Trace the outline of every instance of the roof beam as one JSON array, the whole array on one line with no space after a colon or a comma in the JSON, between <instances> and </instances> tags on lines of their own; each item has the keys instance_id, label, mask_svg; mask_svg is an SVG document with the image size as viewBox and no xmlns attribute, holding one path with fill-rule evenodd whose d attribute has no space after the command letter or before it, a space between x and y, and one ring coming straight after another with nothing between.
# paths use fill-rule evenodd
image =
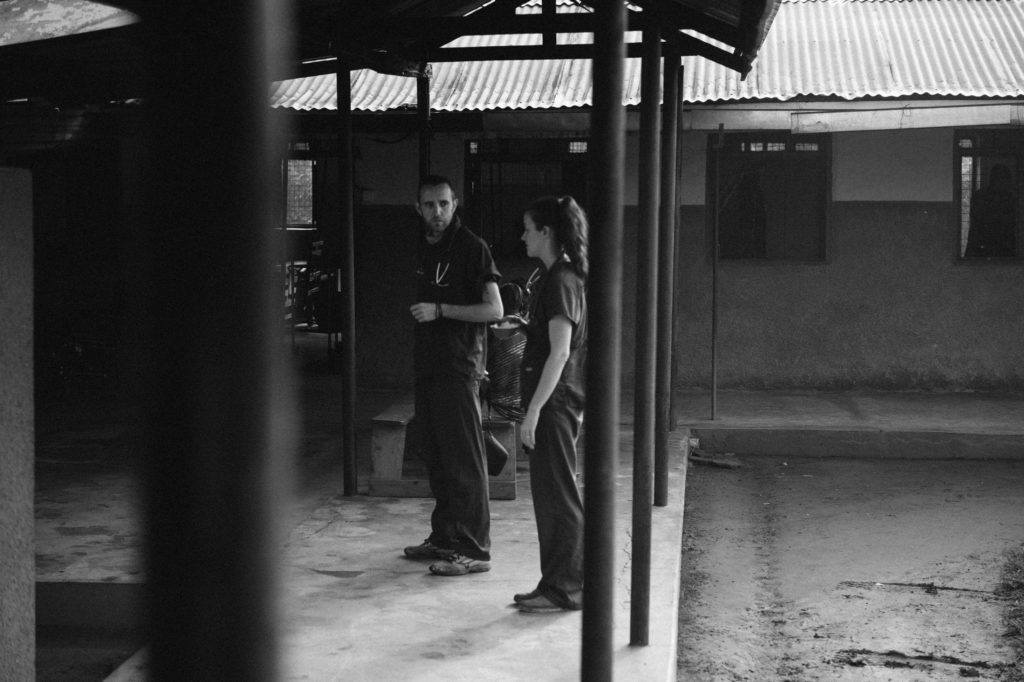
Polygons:
<instances>
[{"instance_id":1,"label":"roof beam","mask_svg":"<svg viewBox=\"0 0 1024 682\"><path fill-rule=\"evenodd\" d=\"M506 46L451 48L443 48L431 51L427 55L427 62L491 61L547 59L589 59L593 57L594 48L592 44L566 44L551 46ZM680 33L671 35L667 38L666 42L676 48L682 56L701 56L738 71L749 68L745 60L738 56L697 39ZM643 43L626 43L627 57L636 58L641 56Z\"/></svg>"},{"instance_id":2,"label":"roof beam","mask_svg":"<svg viewBox=\"0 0 1024 682\"><path fill-rule=\"evenodd\" d=\"M542 9L542 15L549 27L557 15L556 0L543 0ZM557 44L557 37L556 32L550 29L542 35L543 44L549 46Z\"/></svg>"},{"instance_id":3,"label":"roof beam","mask_svg":"<svg viewBox=\"0 0 1024 682\"><path fill-rule=\"evenodd\" d=\"M503 18L497 23L494 17L481 12L462 17L406 17L389 19L378 24L374 35L390 40L405 37L418 37L440 34L448 36L564 33L589 33L594 31L596 23L593 13L559 13L549 17L542 14L519 14ZM639 15L632 15L629 28L634 31L643 28Z\"/></svg>"},{"instance_id":4,"label":"roof beam","mask_svg":"<svg viewBox=\"0 0 1024 682\"><path fill-rule=\"evenodd\" d=\"M711 17L699 11L674 2L665 2L661 0L630 0L635 4L650 12L657 11L661 19L661 24L671 24L675 29L684 30L694 30L711 38L737 47L744 42L743 34L739 27Z\"/></svg>"},{"instance_id":5,"label":"roof beam","mask_svg":"<svg viewBox=\"0 0 1024 682\"><path fill-rule=\"evenodd\" d=\"M504 19L516 16L516 11L519 6L523 4L524 0L495 0L491 4L481 8L468 15L473 16L486 17L492 19Z\"/></svg>"},{"instance_id":6,"label":"roof beam","mask_svg":"<svg viewBox=\"0 0 1024 682\"><path fill-rule=\"evenodd\" d=\"M663 34L662 38L670 45L674 46L679 52L681 56L698 56L713 61L738 72L745 77L752 66L748 60L737 54L724 50L692 36L679 32L668 34Z\"/></svg>"},{"instance_id":7,"label":"roof beam","mask_svg":"<svg viewBox=\"0 0 1024 682\"><path fill-rule=\"evenodd\" d=\"M422 54L422 62L461 62L551 59L593 59L593 44L561 44L563 45L501 46L453 48L439 48ZM677 32L663 37L668 45L674 48L682 56L699 56L713 61L743 74L749 72L750 64L742 57L721 49L691 36ZM329 57L318 61L302 65L299 76L311 76L330 73L335 71L335 58ZM642 51L642 43L626 43L627 57L640 58ZM407 59L400 62L410 65L410 70L402 72L391 70L382 72L404 75L416 75L414 65L420 65L420 60ZM359 68L375 68L363 61L353 65Z\"/></svg>"},{"instance_id":8,"label":"roof beam","mask_svg":"<svg viewBox=\"0 0 1024 682\"><path fill-rule=\"evenodd\" d=\"M429 65L425 61L409 59L399 55L363 50L344 50L338 55L326 55L322 57L304 60L287 75L279 76L283 78L304 77L333 73L339 56L354 69L368 68L382 74L410 77L425 77L430 75Z\"/></svg>"}]
</instances>

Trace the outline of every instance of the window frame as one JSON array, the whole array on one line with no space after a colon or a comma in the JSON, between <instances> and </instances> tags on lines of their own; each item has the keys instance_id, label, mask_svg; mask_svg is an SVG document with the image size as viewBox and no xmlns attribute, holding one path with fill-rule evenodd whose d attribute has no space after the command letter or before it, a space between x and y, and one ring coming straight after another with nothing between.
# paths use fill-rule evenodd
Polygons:
<instances>
[{"instance_id":1,"label":"window frame","mask_svg":"<svg viewBox=\"0 0 1024 682\"><path fill-rule=\"evenodd\" d=\"M824 265L830 263L830 228L832 205L832 136L826 133L796 134L786 130L767 129L727 132L709 132L707 140L705 195L708 240L714 246L716 211L714 186L716 161L716 146L721 138L723 143L739 145L761 143L765 145L764 149L743 153L758 154L776 154L790 158L809 153L821 155L823 180L822 191L821 223L817 231L820 253L818 257L787 256L783 257L758 257L750 256L728 257L721 255L720 248L716 249L719 263L759 264L763 265L788 264ZM797 144L818 144L818 150L797 150ZM785 150L769 149L769 145L775 146L781 143L785 144ZM719 243L721 240L721 230L719 225Z\"/></svg>"},{"instance_id":2,"label":"window frame","mask_svg":"<svg viewBox=\"0 0 1024 682\"><path fill-rule=\"evenodd\" d=\"M953 170L952 177L953 207L951 212L954 228L952 232L952 243L953 259L956 264L968 266L988 264L1024 265L1024 132L1017 128L981 127L963 127L954 129L952 162ZM996 157L1012 157L1015 163L1014 174L1018 199L1015 254L1011 256L969 256L965 255L966 239L963 231L964 207L964 189L962 183L963 158L968 157L980 158L985 156ZM961 147L961 140L969 139L973 142L969 148Z\"/></svg>"},{"instance_id":3,"label":"window frame","mask_svg":"<svg viewBox=\"0 0 1024 682\"><path fill-rule=\"evenodd\" d=\"M288 154L282 157L281 170L281 179L283 190L283 194L281 222L282 229L289 231L304 231L317 230L319 226L319 203L317 199L320 189L320 156L309 143L298 142L289 144ZM289 216L288 169L289 161L311 161L310 210L312 220L308 223L292 223L288 221Z\"/></svg>"}]
</instances>

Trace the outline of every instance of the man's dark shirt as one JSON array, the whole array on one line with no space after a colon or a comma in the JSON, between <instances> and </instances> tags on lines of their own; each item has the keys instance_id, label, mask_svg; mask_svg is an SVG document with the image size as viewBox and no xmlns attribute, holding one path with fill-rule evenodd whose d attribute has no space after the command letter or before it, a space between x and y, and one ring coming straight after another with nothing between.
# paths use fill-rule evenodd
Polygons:
<instances>
[{"instance_id":1,"label":"man's dark shirt","mask_svg":"<svg viewBox=\"0 0 1024 682\"><path fill-rule=\"evenodd\" d=\"M455 218L437 244L431 244L421 237L416 271L417 287L417 301L461 305L481 304L484 285L488 282L500 280L500 276L486 243L466 228ZM417 376L449 375L480 379L484 376L484 341L486 325L444 318L434 321L415 324L414 368Z\"/></svg>"},{"instance_id":2,"label":"man's dark shirt","mask_svg":"<svg viewBox=\"0 0 1024 682\"><path fill-rule=\"evenodd\" d=\"M587 336L587 318L584 281L566 261L560 260L536 283L536 292L531 301L529 321L526 328L527 338L521 370L521 383L524 408L528 407L550 352L549 321L559 315L566 317L572 324L572 334L570 344L570 356L563 369L555 390L565 390L579 398L584 397L585 375L585 343Z\"/></svg>"}]
</instances>

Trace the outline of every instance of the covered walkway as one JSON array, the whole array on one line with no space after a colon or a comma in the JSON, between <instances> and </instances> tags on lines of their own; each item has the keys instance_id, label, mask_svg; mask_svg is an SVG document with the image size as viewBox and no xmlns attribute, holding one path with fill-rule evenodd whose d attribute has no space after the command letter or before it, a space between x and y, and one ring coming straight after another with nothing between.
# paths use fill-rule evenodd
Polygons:
<instances>
[{"instance_id":1,"label":"covered walkway","mask_svg":"<svg viewBox=\"0 0 1024 682\"><path fill-rule=\"evenodd\" d=\"M305 404L320 406L306 422L299 471L300 492L290 510L288 541L281 551L284 582L283 658L289 679L394 679L578 679L580 614L527 615L510 608L512 593L531 588L539 570L526 470L520 462L518 499L492 503L494 559L491 573L448 579L428 576L424 565L401 558L401 547L423 539L430 500L340 496L340 474L321 456L339 429L337 411L329 408L341 377L320 375L301 382ZM724 391L719 394L719 418L712 424L704 419L706 395L684 394L685 423L702 438L702 447L730 449L745 456L783 452L828 457L929 456L914 444L927 443L931 457L1024 458L1024 396L980 394L766 392ZM130 442L131 426L116 419L117 412L93 405L109 419L49 415L41 426L36 507L37 573L40 589L41 624L80 620L84 611L97 622L128 624L138 612L129 586L143 583L136 485L130 468L115 455ZM681 452L682 430L674 432L669 507L654 509L651 647L629 648L629 518L631 437L626 426L621 447L621 465L617 481L616 679L674 679L684 481ZM361 393L358 419L361 467L367 467L369 419L393 396L380 393ZM99 600L121 614L97 612L95 590L117 592L123 597ZM40 657L63 655L57 645L40 648ZM46 599L56 586L66 587L58 604ZM892 446L883 452L869 446L884 436ZM138 656L121 671L127 675L143 659ZM61 474L76 460L76 475Z\"/></svg>"}]
</instances>

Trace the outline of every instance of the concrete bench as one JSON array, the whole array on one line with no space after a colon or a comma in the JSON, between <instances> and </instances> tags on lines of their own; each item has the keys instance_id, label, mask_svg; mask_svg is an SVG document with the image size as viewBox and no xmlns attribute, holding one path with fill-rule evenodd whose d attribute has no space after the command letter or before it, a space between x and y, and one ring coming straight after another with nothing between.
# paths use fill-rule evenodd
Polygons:
<instances>
[{"instance_id":1,"label":"concrete bench","mask_svg":"<svg viewBox=\"0 0 1024 682\"><path fill-rule=\"evenodd\" d=\"M405 430L414 413L413 397L408 396L390 406L374 418L372 424L372 472L369 482L369 494L373 496L400 497L431 497L426 466L413 456L405 458ZM489 495L491 499L508 500L516 499L516 464L518 448L518 430L516 424L505 419L488 416L485 404L483 424L484 429L490 431L509 453L509 459L499 476L489 476Z\"/></svg>"}]
</instances>

